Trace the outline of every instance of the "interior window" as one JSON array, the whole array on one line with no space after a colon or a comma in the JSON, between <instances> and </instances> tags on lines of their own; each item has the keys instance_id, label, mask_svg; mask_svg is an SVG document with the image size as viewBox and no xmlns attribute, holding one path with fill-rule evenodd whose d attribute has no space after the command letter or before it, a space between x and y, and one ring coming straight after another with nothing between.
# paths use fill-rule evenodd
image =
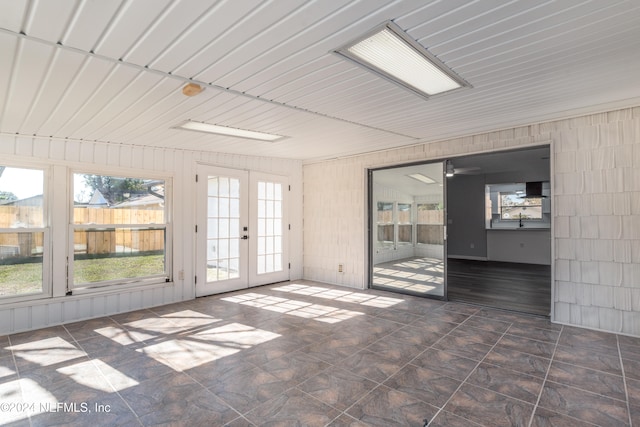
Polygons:
<instances>
[{"instance_id":1,"label":"interior window","mask_svg":"<svg viewBox=\"0 0 640 427\"><path fill-rule=\"evenodd\" d=\"M521 194L514 193L508 192L510 193L500 193L500 220L538 220L542 219L542 199L539 197L525 197Z\"/></svg>"}]
</instances>

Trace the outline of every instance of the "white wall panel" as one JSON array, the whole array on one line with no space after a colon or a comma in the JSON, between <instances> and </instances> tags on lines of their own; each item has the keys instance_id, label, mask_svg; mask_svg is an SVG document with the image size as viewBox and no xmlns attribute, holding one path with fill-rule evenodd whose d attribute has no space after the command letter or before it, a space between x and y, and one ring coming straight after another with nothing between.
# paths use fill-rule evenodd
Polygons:
<instances>
[{"instance_id":1,"label":"white wall panel","mask_svg":"<svg viewBox=\"0 0 640 427\"><path fill-rule=\"evenodd\" d=\"M17 137L15 140L15 153L20 156L27 156L29 157L33 155L33 138L25 137Z\"/></svg>"},{"instance_id":2,"label":"white wall panel","mask_svg":"<svg viewBox=\"0 0 640 427\"><path fill-rule=\"evenodd\" d=\"M37 328L41 328L45 327L49 325L48 316L48 306L34 306L30 308L30 315L31 327L35 329Z\"/></svg>"},{"instance_id":3,"label":"white wall panel","mask_svg":"<svg viewBox=\"0 0 640 427\"><path fill-rule=\"evenodd\" d=\"M73 162L80 162L81 143L78 141L67 141L64 146L65 150L65 160Z\"/></svg>"},{"instance_id":4,"label":"white wall panel","mask_svg":"<svg viewBox=\"0 0 640 427\"><path fill-rule=\"evenodd\" d=\"M50 154L50 145L48 141L44 139L40 138L33 138L33 156L42 159L48 159Z\"/></svg>"},{"instance_id":5,"label":"white wall panel","mask_svg":"<svg viewBox=\"0 0 640 427\"><path fill-rule=\"evenodd\" d=\"M65 316L63 312L63 303L59 302L55 302L46 305L48 312L48 317L49 325L54 325L59 324L64 322Z\"/></svg>"},{"instance_id":6,"label":"white wall panel","mask_svg":"<svg viewBox=\"0 0 640 427\"><path fill-rule=\"evenodd\" d=\"M101 297L94 297L92 296L84 299L80 299L76 301L76 315L77 319L84 319L92 317L93 313L93 307L95 299Z\"/></svg>"},{"instance_id":7,"label":"white wall panel","mask_svg":"<svg viewBox=\"0 0 640 427\"><path fill-rule=\"evenodd\" d=\"M32 329L31 306L23 306L21 307L17 307L13 309L8 309L11 311L12 319L10 323L14 329L18 324L20 328L15 330L23 330Z\"/></svg>"},{"instance_id":8,"label":"white wall panel","mask_svg":"<svg viewBox=\"0 0 640 427\"><path fill-rule=\"evenodd\" d=\"M0 151L3 155L3 163L11 163L12 159L47 168L52 172L51 185L57 187L66 186L69 171L80 168L84 170L107 170L111 166L119 174L130 172L137 175L147 173L171 177L173 184L173 266L174 282L136 288L120 289L116 287L105 293L66 296L65 252L68 236L65 226L52 229L53 261L54 297L28 302L0 304L0 335L150 307L194 298L194 278L195 170L196 162L205 162L213 165L287 175L292 186L289 209L291 222L290 245L291 279L301 279L303 274L302 241L302 162L294 160L177 150L54 139L30 138L0 135ZM54 224L68 224L68 200L62 197L50 202ZM182 270L185 279L178 279Z\"/></svg>"},{"instance_id":9,"label":"white wall panel","mask_svg":"<svg viewBox=\"0 0 640 427\"><path fill-rule=\"evenodd\" d=\"M103 295L92 298L92 302L90 317L103 316L109 313L106 310L106 304L107 296Z\"/></svg>"},{"instance_id":10,"label":"white wall panel","mask_svg":"<svg viewBox=\"0 0 640 427\"><path fill-rule=\"evenodd\" d=\"M96 151L96 147L92 145L86 144L81 144L80 147L80 152L79 161L84 164L87 164L96 163L94 160L94 155Z\"/></svg>"}]
</instances>

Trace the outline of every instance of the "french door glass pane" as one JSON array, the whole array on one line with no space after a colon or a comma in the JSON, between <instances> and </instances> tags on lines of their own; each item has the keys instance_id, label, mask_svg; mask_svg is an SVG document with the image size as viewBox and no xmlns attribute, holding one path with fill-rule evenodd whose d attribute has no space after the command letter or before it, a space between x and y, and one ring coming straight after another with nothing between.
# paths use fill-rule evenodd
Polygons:
<instances>
[{"instance_id":1,"label":"french door glass pane","mask_svg":"<svg viewBox=\"0 0 640 427\"><path fill-rule=\"evenodd\" d=\"M240 276L239 266L240 254L240 247L239 243L240 233L240 179L229 177L209 176L208 180L207 245L207 282L232 279Z\"/></svg>"},{"instance_id":2,"label":"french door glass pane","mask_svg":"<svg viewBox=\"0 0 640 427\"><path fill-rule=\"evenodd\" d=\"M282 259L283 255L282 250L283 229L282 206L283 198L282 183L258 181L258 198L257 202L258 206L257 255L257 273L260 274L272 273L278 271L282 271L283 265Z\"/></svg>"}]
</instances>

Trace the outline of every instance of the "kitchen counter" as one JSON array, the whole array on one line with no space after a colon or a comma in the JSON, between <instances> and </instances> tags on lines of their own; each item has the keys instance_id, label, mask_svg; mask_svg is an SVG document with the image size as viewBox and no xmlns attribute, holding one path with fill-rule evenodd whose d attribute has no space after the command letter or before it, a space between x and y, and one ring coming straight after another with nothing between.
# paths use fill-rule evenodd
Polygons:
<instances>
[{"instance_id":1,"label":"kitchen counter","mask_svg":"<svg viewBox=\"0 0 640 427\"><path fill-rule=\"evenodd\" d=\"M551 265L551 237L550 228L494 228L492 229L487 229L487 259L497 261Z\"/></svg>"}]
</instances>

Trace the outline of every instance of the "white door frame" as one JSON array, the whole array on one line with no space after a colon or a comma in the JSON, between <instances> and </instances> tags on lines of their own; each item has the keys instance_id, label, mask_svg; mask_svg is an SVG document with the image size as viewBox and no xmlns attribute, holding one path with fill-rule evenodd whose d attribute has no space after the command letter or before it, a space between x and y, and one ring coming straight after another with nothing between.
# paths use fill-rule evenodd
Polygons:
<instances>
[{"instance_id":1,"label":"white door frame","mask_svg":"<svg viewBox=\"0 0 640 427\"><path fill-rule=\"evenodd\" d=\"M196 277L195 290L196 296L203 296L288 280L290 271L288 254L289 246L288 198L289 188L287 177L265 173L197 164L196 201L196 248L195 267ZM234 212L228 221L234 225L222 239L210 234L208 214L210 199L208 194L209 178L213 176L228 177L238 181L240 194L235 200L228 199L240 212ZM222 279L219 266L210 269L208 260L222 242L229 242L229 251L238 253L237 271L230 268L226 270L235 277ZM211 273L219 276L214 280L209 280ZM228 197L224 196L225 210ZM215 205L220 199L211 200Z\"/></svg>"},{"instance_id":2,"label":"white door frame","mask_svg":"<svg viewBox=\"0 0 640 427\"><path fill-rule=\"evenodd\" d=\"M249 217L250 221L249 258L249 287L289 280L290 273L288 251L289 245L288 197L289 193L288 177L251 171L249 175Z\"/></svg>"}]
</instances>

